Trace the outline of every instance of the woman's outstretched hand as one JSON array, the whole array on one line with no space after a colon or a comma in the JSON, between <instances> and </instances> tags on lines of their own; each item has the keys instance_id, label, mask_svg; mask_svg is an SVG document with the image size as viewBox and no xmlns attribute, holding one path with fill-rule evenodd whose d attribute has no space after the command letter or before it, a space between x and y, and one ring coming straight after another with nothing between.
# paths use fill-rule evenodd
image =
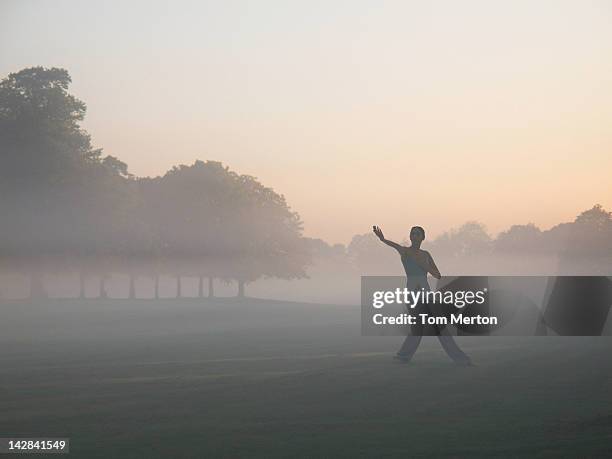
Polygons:
<instances>
[{"instance_id":1,"label":"woman's outstretched hand","mask_svg":"<svg viewBox=\"0 0 612 459\"><path fill-rule=\"evenodd\" d=\"M384 240L384 236L382 231L380 227L376 226L373 226L373 231L374 233L381 241Z\"/></svg>"},{"instance_id":2,"label":"woman's outstretched hand","mask_svg":"<svg viewBox=\"0 0 612 459\"><path fill-rule=\"evenodd\" d=\"M373 226L373 231L376 236L380 239L380 241L389 246L395 249L399 252L402 253L403 249L404 249L401 245L389 240L385 239L384 235L380 227L376 226Z\"/></svg>"}]
</instances>

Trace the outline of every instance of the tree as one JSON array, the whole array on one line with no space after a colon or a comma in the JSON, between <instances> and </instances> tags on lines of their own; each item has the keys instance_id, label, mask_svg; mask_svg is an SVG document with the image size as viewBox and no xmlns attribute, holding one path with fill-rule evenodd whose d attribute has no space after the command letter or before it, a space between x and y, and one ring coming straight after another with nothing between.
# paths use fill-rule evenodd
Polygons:
<instances>
[{"instance_id":1,"label":"tree","mask_svg":"<svg viewBox=\"0 0 612 459\"><path fill-rule=\"evenodd\" d=\"M431 247L439 254L455 257L461 257L477 255L484 255L490 251L492 244L491 238L488 234L484 225L478 222L472 221L464 224L460 227L444 233L432 242Z\"/></svg>"},{"instance_id":2,"label":"tree","mask_svg":"<svg viewBox=\"0 0 612 459\"><path fill-rule=\"evenodd\" d=\"M597 257L608 254L612 249L612 215L600 205L595 205L594 207L581 213L575 218L574 222L558 224L549 230L542 233L543 243L548 251L559 254L563 253L574 256L590 256Z\"/></svg>"},{"instance_id":3,"label":"tree","mask_svg":"<svg viewBox=\"0 0 612 459\"><path fill-rule=\"evenodd\" d=\"M298 215L291 211L283 197L261 184L253 177L237 174L217 161L197 161L191 166L181 165L173 168L162 177L140 179L138 182L143 204L142 215L160 245L167 268L180 275L192 275L209 278L209 296L214 278L238 280L239 296L244 295L244 285L263 276L286 278L305 276L304 268L308 261L301 239L301 222Z\"/></svg>"},{"instance_id":4,"label":"tree","mask_svg":"<svg viewBox=\"0 0 612 459\"><path fill-rule=\"evenodd\" d=\"M28 265L33 273L33 295L42 295L42 275L46 263L56 264L58 260L73 259L83 272L93 259L98 259L107 253L125 248L127 242L126 237L137 227L131 219L133 197L129 184L130 178L125 164L115 158L102 155L102 150L93 148L90 137L80 126L87 110L84 103L67 92L71 81L66 69L35 67L11 74L0 83L0 213L12 216L0 222L2 235L2 251Z\"/></svg>"},{"instance_id":5,"label":"tree","mask_svg":"<svg viewBox=\"0 0 612 459\"><path fill-rule=\"evenodd\" d=\"M543 251L542 242L542 233L540 229L536 227L532 222L526 225L513 225L507 230L498 235L494 242L495 249L499 252L529 252L531 253Z\"/></svg>"},{"instance_id":6,"label":"tree","mask_svg":"<svg viewBox=\"0 0 612 459\"><path fill-rule=\"evenodd\" d=\"M313 259L325 259L342 258L346 256L346 247L342 244L337 244L331 245L319 238L311 238L305 237L303 240L305 249Z\"/></svg>"},{"instance_id":7,"label":"tree","mask_svg":"<svg viewBox=\"0 0 612 459\"><path fill-rule=\"evenodd\" d=\"M400 272L401 266L397 256L397 252L382 244L378 238L372 233L367 233L360 235L355 235L351 240L347 248L347 255L362 273L375 274L387 274Z\"/></svg>"},{"instance_id":8,"label":"tree","mask_svg":"<svg viewBox=\"0 0 612 459\"><path fill-rule=\"evenodd\" d=\"M560 247L559 271L569 274L609 275L612 264L612 214L604 209L601 205L595 205L594 207L581 213L576 218L573 223L567 225L565 245Z\"/></svg>"},{"instance_id":9,"label":"tree","mask_svg":"<svg viewBox=\"0 0 612 459\"><path fill-rule=\"evenodd\" d=\"M240 175L234 185L230 206L238 210L234 215L233 229L230 235L230 241L235 241L233 261L231 265L232 276L238 281L239 287L238 296L244 296L244 284L254 281L261 277L274 277L284 279L302 278L306 276L305 267L311 262L302 240L302 223L298 214L291 210L284 197L270 188L263 185L252 176Z\"/></svg>"}]
</instances>

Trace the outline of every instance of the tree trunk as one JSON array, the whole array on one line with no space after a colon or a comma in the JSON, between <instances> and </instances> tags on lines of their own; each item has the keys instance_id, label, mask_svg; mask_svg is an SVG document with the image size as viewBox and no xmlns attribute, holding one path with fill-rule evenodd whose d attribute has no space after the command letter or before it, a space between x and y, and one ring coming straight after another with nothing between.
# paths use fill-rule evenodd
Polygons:
<instances>
[{"instance_id":1,"label":"tree trunk","mask_svg":"<svg viewBox=\"0 0 612 459\"><path fill-rule=\"evenodd\" d=\"M99 287L100 287L99 294L99 298L103 299L107 299L108 297L105 281L106 280L106 276L102 275L100 278L100 282Z\"/></svg>"},{"instance_id":2,"label":"tree trunk","mask_svg":"<svg viewBox=\"0 0 612 459\"><path fill-rule=\"evenodd\" d=\"M245 296L245 282L241 280L239 280L238 283L238 295L236 295L240 298L244 298Z\"/></svg>"},{"instance_id":3,"label":"tree trunk","mask_svg":"<svg viewBox=\"0 0 612 459\"><path fill-rule=\"evenodd\" d=\"M134 276L135 275L131 274L129 276L129 290L128 297L129 299L133 299L136 297L135 288L135 281Z\"/></svg>"},{"instance_id":4,"label":"tree trunk","mask_svg":"<svg viewBox=\"0 0 612 459\"><path fill-rule=\"evenodd\" d=\"M155 299L159 299L159 274L155 274L154 279L154 297Z\"/></svg>"},{"instance_id":5,"label":"tree trunk","mask_svg":"<svg viewBox=\"0 0 612 459\"><path fill-rule=\"evenodd\" d=\"M44 285L43 277L42 272L38 271L33 272L31 276L30 293L30 298L35 299L43 299L47 297L46 291Z\"/></svg>"},{"instance_id":6,"label":"tree trunk","mask_svg":"<svg viewBox=\"0 0 612 459\"><path fill-rule=\"evenodd\" d=\"M209 298L213 298L214 296L214 278L211 276L209 276L208 279L208 296Z\"/></svg>"},{"instance_id":7,"label":"tree trunk","mask_svg":"<svg viewBox=\"0 0 612 459\"><path fill-rule=\"evenodd\" d=\"M199 277L198 290L198 297L201 298L204 296L203 289L203 277L201 276Z\"/></svg>"},{"instance_id":8,"label":"tree trunk","mask_svg":"<svg viewBox=\"0 0 612 459\"><path fill-rule=\"evenodd\" d=\"M79 271L79 299L84 299L85 297L85 277L82 271Z\"/></svg>"}]
</instances>

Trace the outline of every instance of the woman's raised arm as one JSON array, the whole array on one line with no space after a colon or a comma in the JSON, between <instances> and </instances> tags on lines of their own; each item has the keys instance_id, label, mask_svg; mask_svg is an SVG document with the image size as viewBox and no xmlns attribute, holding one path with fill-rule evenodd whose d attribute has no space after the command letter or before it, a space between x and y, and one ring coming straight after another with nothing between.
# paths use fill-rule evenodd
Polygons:
<instances>
[{"instance_id":1,"label":"woman's raised arm","mask_svg":"<svg viewBox=\"0 0 612 459\"><path fill-rule=\"evenodd\" d=\"M373 231L376 236L384 243L389 246L392 247L398 251L400 251L404 247L395 242L388 240L384 238L384 235L380 227L376 226L373 226Z\"/></svg>"}]
</instances>

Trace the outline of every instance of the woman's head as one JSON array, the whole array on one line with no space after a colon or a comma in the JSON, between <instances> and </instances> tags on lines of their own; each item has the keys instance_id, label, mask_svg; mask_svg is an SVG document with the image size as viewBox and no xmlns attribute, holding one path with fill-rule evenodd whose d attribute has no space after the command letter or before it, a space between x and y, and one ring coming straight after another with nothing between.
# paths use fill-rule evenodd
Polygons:
<instances>
[{"instance_id":1,"label":"woman's head","mask_svg":"<svg viewBox=\"0 0 612 459\"><path fill-rule=\"evenodd\" d=\"M410 235L410 239L413 244L418 244L422 243L425 238L425 232L423 228L419 226L414 226L411 228Z\"/></svg>"}]
</instances>

